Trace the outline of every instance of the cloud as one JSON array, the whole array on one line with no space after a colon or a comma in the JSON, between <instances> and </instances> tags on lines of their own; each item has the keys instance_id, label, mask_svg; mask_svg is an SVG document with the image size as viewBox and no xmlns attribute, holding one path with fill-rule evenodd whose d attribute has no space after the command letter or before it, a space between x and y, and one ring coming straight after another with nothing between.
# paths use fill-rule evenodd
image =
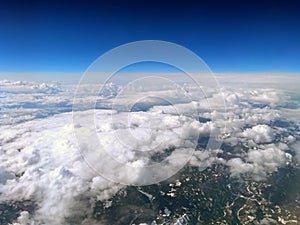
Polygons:
<instances>
[{"instance_id":1,"label":"cloud","mask_svg":"<svg viewBox=\"0 0 300 225\"><path fill-rule=\"evenodd\" d=\"M17 201L32 201L37 207L34 214L29 217L37 223L56 224L63 224L67 218L76 218L80 220L91 215L93 202L97 200L107 200L125 186L106 180L90 168L83 159L79 148L74 137L72 119L72 114L64 113L40 120L29 121L11 126L2 126L0 136L3 153L0 157L2 167L1 171L0 200L4 202ZM114 115L114 120L110 120L112 111L107 111L98 110L96 128L104 149L115 160L107 161L105 166L120 179L130 183L149 176L149 171L138 166L148 163L155 163L148 160L155 154L165 160L171 168L180 168L182 162L189 159L192 148L197 141L197 137L193 133L198 131L204 125L189 118L176 115L166 115L160 112L135 112L130 114L132 118L128 124L126 119L127 113L118 113ZM130 167L118 168L116 162L120 162L131 166ZM175 148L174 152L166 154L165 150L170 147ZM168 174L168 171L162 171L154 169L154 173ZM132 137L127 135L132 132ZM157 133L151 134L154 130ZM136 149L141 150L136 153ZM193 127L194 131L189 128Z\"/></svg>"},{"instance_id":2,"label":"cloud","mask_svg":"<svg viewBox=\"0 0 300 225\"><path fill-rule=\"evenodd\" d=\"M48 84L46 83L41 83L30 81L18 81L4 80L0 80L0 90L5 92L12 93L42 93L53 94L57 93L61 91L61 84L58 82L52 82Z\"/></svg>"},{"instance_id":3,"label":"cloud","mask_svg":"<svg viewBox=\"0 0 300 225\"><path fill-rule=\"evenodd\" d=\"M247 128L244 132L243 130L242 136L248 139L250 139L254 141L254 142L258 144L261 143L266 143L271 142L274 140L274 136L273 132L274 132L268 125L262 124L264 125L258 125L251 127L253 128Z\"/></svg>"},{"instance_id":4,"label":"cloud","mask_svg":"<svg viewBox=\"0 0 300 225\"><path fill-rule=\"evenodd\" d=\"M86 102L98 100L98 108L95 112L95 125L88 127L73 122L71 110L74 87L56 84L39 84L27 82L6 81L0 83L2 97L0 119L0 148L2 153L0 157L0 202L29 201L37 206L33 212L22 211L14 224L63 224L72 219L80 221L84 224L100 224L92 218L92 211L95 201L104 201L112 197L129 183L138 183L151 178L154 173L158 176L169 176L170 170L175 171L188 161L188 166L198 167L201 171L216 163L228 166L232 177L242 177L246 176L250 179L261 180L291 161L286 151L290 149L297 151L298 147L298 140L288 127L275 126L273 122L282 119L281 108L287 100L285 93L272 89L247 90L227 88L222 88L222 94L211 88L207 88L206 97L193 87L186 86L188 96L181 93L163 90L152 92L146 89L140 93L150 96L159 95L172 100L172 104L164 104L157 98L151 97L140 102L148 106L145 110L130 112L116 109L127 109L127 103L141 97L132 95L120 96L118 103L119 108L111 108L112 102L123 89L113 84L106 85L101 97L90 94L100 85L85 85L78 99L82 111L77 115L82 119L77 122L84 122L87 116L94 115L94 111L83 110ZM74 125L82 136L87 150L85 155L89 165L82 158L83 149L79 147L74 134ZM211 140L217 143L222 140L230 149L220 148L204 149L212 133ZM96 171L104 171L106 176L125 183L117 183L103 177ZM153 165L160 162L166 167L148 169L144 165ZM226 114L220 105L220 96L224 96L226 104ZM94 127L98 136L92 138L91 134ZM221 158L223 154L228 154L228 158ZM295 158L299 160L299 151ZM196 144L199 148L194 152ZM96 151L89 152L92 148Z\"/></svg>"},{"instance_id":5,"label":"cloud","mask_svg":"<svg viewBox=\"0 0 300 225\"><path fill-rule=\"evenodd\" d=\"M1 110L0 113L0 123L9 125L46 117L65 112L72 112L73 97L77 87L72 84L62 84L58 82L44 83L40 83L32 81L20 81L0 80L0 96L1 100L0 105ZM104 85L92 84L84 84L79 91L78 98L79 106L84 109L86 102L94 102L98 101L97 107L102 108L107 108L111 107L111 103L110 99L115 97L121 89L121 87L110 83ZM97 93L102 90L99 94Z\"/></svg>"},{"instance_id":6,"label":"cloud","mask_svg":"<svg viewBox=\"0 0 300 225\"><path fill-rule=\"evenodd\" d=\"M240 177L240 175L245 175L256 180L261 180L266 179L267 175L275 171L280 167L286 164L287 160L285 153L280 149L279 149L274 146L273 148L262 149L258 150L250 150L247 154L243 159L239 158L233 158L228 161L227 164L230 168L232 176L236 177Z\"/></svg>"}]
</instances>

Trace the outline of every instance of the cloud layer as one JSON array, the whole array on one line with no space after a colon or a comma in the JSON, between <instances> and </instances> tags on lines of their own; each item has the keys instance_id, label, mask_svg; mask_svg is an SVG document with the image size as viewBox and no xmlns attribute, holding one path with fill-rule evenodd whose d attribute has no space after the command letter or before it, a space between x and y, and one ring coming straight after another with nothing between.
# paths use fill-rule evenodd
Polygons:
<instances>
[{"instance_id":1,"label":"cloud layer","mask_svg":"<svg viewBox=\"0 0 300 225\"><path fill-rule=\"evenodd\" d=\"M220 163L228 166L232 177L262 180L282 166L300 158L298 149L300 132L298 126L282 117L281 109L290 100L285 93L272 89L243 89L222 88L222 93L210 88L205 96L199 97L199 92L191 87L187 87L190 101L182 101L171 93L163 91L164 96L173 96L173 105L165 104L154 98L144 100L143 104L151 102L150 106L144 110L128 111L111 109L112 101L122 89L112 84L106 85L101 96L90 96L88 90L82 97L82 106L87 101L98 101L99 106L95 113L95 127L87 128L73 122L72 113L66 112L71 110L73 87L56 84L41 84L26 82L5 81L0 81L2 103L1 108L0 145L1 154L0 159L0 201L4 203L24 201L32 202L34 211L22 211L14 224L46 224L51 225L66 224L70 221L81 221L75 224L100 224L93 220L92 213L93 206L97 200L104 201L110 198L125 186L108 180L114 178L125 183L134 183L143 179L150 179L151 174L168 175L169 171L156 169L149 171L144 167L161 163L176 170L189 159L189 165L203 170L215 163ZM80 131L90 149L97 149L93 152L84 151L78 144L74 134L74 126ZM224 144L219 148L205 149L212 133L211 141L218 143L222 140ZM220 96L224 97L226 104L226 114L223 109L211 111L218 108ZM84 119L92 113L88 110L82 110L79 115ZM90 140L89 135L95 129L98 140ZM126 105L126 99L120 98L119 106ZM106 172L106 180L99 171ZM101 143L101 151L96 151ZM88 164L82 157L84 153ZM106 164L96 164L100 161ZM295 156L290 152L296 152ZM221 157L225 154L226 158Z\"/></svg>"}]
</instances>

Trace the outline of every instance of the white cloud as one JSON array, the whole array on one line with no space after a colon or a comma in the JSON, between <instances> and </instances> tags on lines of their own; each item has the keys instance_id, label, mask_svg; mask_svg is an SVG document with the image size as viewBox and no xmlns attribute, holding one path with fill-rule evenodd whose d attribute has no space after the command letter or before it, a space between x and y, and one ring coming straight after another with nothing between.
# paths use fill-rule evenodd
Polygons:
<instances>
[{"instance_id":1,"label":"white cloud","mask_svg":"<svg viewBox=\"0 0 300 225\"><path fill-rule=\"evenodd\" d=\"M274 140L274 136L272 128L271 129L268 125L262 124L264 125L258 125L254 126L251 128L247 128L242 134L242 136L248 139L250 139L259 144L260 143L272 142Z\"/></svg>"},{"instance_id":2,"label":"white cloud","mask_svg":"<svg viewBox=\"0 0 300 225\"><path fill-rule=\"evenodd\" d=\"M46 119L30 121L12 126L2 126L0 136L3 153L0 157L0 161L3 166L1 170L1 180L0 191L4 194L0 196L1 201L20 201L29 200L34 202L38 206L35 214L30 216L38 223L57 224L62 224L65 218L74 216L82 218L92 213L81 208L91 208L91 204L95 199L102 200L108 199L124 186L109 181L101 177L83 161L73 133L72 114L67 113L54 116ZM103 111L99 110L97 126L99 138L103 143L104 151L108 151L113 158L132 166L125 168L118 168L114 161L108 162L107 168L118 177L129 183L147 177L148 172L138 166L148 162L146 158L155 153L148 150L152 148L159 154L166 148L173 146L178 149L166 158L170 164L170 168L180 168L182 160L187 160L192 150L188 148L197 142L190 137L198 138L192 133L200 130L201 124L188 118L174 115L166 116L158 112L136 112L131 114L132 119L127 125L126 113L115 114L114 120L110 120L112 111ZM142 159L138 159L134 149L144 149ZM154 135L149 135L143 132L149 125ZM129 135L130 129L134 129L132 138L122 138ZM169 173L165 171L154 170L155 173ZM190 130L192 126L195 131ZM123 141L121 144L118 138Z\"/></svg>"},{"instance_id":3,"label":"white cloud","mask_svg":"<svg viewBox=\"0 0 300 225\"><path fill-rule=\"evenodd\" d=\"M242 173L256 180L260 180L265 179L267 175L275 171L280 167L286 164L287 160L286 154L280 149L273 146L270 148L264 149L250 150L244 158L244 159L239 158L235 158L231 159L227 163L231 170L232 176L235 176L239 177Z\"/></svg>"},{"instance_id":4,"label":"white cloud","mask_svg":"<svg viewBox=\"0 0 300 225\"><path fill-rule=\"evenodd\" d=\"M154 106L145 112L119 112L112 110L96 110L95 118L96 120L97 142L90 138L91 128L78 128L82 135L86 135L86 146L96 147L99 139L103 150L107 153L103 159L106 174L128 183L138 182L154 173L159 176L169 172L155 168L147 170L143 166L154 163L162 157L169 169L177 169L189 158L189 165L204 169L215 163L221 163L229 166L232 176L237 177L246 175L253 179L262 180L287 162L285 150L298 148L296 140L286 129L274 129L270 122L281 118L279 106L283 105L287 99L284 94L273 89L247 90L223 88L221 94L212 89L208 89L207 98L204 98L203 93L197 97L200 92L188 86L190 101L180 101L178 93L162 91L164 97L171 95L174 105L160 105L155 98L147 99ZM38 206L33 214L23 211L14 224L63 224L67 218L77 218L84 224L99 224L90 217L95 200L105 201L125 186L105 179L92 169L101 170L92 161L99 162L98 156L103 156L101 152L87 152L86 156L94 168L90 168L82 158L82 154L74 135L72 113L60 113L71 104L74 87L56 86L18 82L2 81L0 85L4 102L1 102L0 122L5 121L0 127L0 164L0 201L4 202L30 200ZM198 140L198 136L207 137L215 130L220 130L220 135L229 146L247 146L247 151L240 151L227 162L217 155L225 150L216 149L195 151L194 155L190 157ZM120 89L110 83L105 90L105 96L101 96L103 106L109 106ZM79 99L83 106L86 102L96 100L98 96L90 96L89 85L85 86L86 93ZM220 105L220 95L225 97L227 112L225 115ZM37 107L19 108L25 103L33 104ZM117 104L124 105L131 99L121 99ZM81 114L83 118L92 113L84 110ZM197 117L207 118L207 122L199 122ZM175 148L170 153L164 154L167 148ZM284 136L280 141L275 138L277 134ZM50 88L58 88L57 93ZM147 91L147 95L157 94ZM221 138L217 136L213 140ZM120 168L120 164L125 166Z\"/></svg>"},{"instance_id":5,"label":"white cloud","mask_svg":"<svg viewBox=\"0 0 300 225\"><path fill-rule=\"evenodd\" d=\"M4 80L0 80L0 90L5 92L20 93L38 93L55 94L61 91L61 84L57 82L53 82L48 84L46 83L41 83L29 81L18 81Z\"/></svg>"}]
</instances>

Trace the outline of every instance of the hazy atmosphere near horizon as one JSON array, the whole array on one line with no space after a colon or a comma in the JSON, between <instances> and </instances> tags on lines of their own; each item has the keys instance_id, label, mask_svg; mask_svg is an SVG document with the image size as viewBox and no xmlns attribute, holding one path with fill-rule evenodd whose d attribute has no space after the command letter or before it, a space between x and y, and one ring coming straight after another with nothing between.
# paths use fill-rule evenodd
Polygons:
<instances>
[{"instance_id":1,"label":"hazy atmosphere near horizon","mask_svg":"<svg viewBox=\"0 0 300 225\"><path fill-rule=\"evenodd\" d=\"M292 225L300 223L300 2L291 0L199 1L144 0L120 1L62 1L12 0L0 2L0 225L232 225Z\"/></svg>"}]
</instances>

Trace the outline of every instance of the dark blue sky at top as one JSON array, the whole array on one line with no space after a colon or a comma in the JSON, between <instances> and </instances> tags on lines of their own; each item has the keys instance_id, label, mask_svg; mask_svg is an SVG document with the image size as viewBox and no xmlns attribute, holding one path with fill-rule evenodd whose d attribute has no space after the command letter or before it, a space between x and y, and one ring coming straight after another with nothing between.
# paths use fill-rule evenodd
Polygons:
<instances>
[{"instance_id":1,"label":"dark blue sky at top","mask_svg":"<svg viewBox=\"0 0 300 225\"><path fill-rule=\"evenodd\" d=\"M38 1L13 1L1 1L0 6L0 71L22 72L27 71L43 71L48 72L57 71L62 72L83 71L99 56L110 49L129 42L148 39L155 39L173 42L185 46L199 55L210 67L215 72L300 72L300 5L295 1L207 1L151 1L147 0L133 1Z\"/></svg>"}]
</instances>

